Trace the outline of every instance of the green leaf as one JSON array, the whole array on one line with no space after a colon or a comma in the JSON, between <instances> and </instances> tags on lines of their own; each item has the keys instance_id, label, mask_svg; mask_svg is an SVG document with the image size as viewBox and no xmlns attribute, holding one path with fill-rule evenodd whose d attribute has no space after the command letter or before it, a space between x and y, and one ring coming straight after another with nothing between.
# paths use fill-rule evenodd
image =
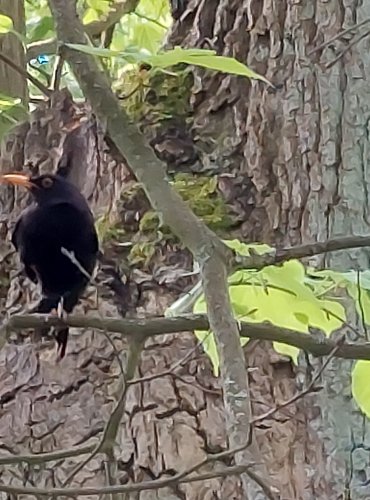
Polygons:
<instances>
[{"instance_id":1,"label":"green leaf","mask_svg":"<svg viewBox=\"0 0 370 500\"><path fill-rule=\"evenodd\" d=\"M184 49L180 47L176 47L173 49L151 57L147 61L154 66L163 68L181 63L185 63L202 67L222 72L246 77L254 79L258 79L270 84L270 82L264 77L258 74L234 58L216 55L216 52L212 50L198 49Z\"/></svg>"},{"instance_id":2,"label":"green leaf","mask_svg":"<svg viewBox=\"0 0 370 500\"><path fill-rule=\"evenodd\" d=\"M324 276L308 279L304 266L298 260L291 260L279 266L268 266L260 271L252 270L239 270L228 278L230 297L234 315L238 319L253 323L269 322L276 326L300 332L304 334L308 333L310 327L316 327L328 335L341 327L346 318L345 309L338 301L330 300L324 295L317 295L316 288L322 292L322 282L326 283L325 287L333 286L333 282L330 277ZM252 251L261 254L273 250L268 245L247 245L237 240L224 241L230 247L242 255L247 255ZM275 341L274 346L277 352L289 356L296 364L298 357L299 349ZM198 299L194 307L195 312L205 312L206 308L204 295ZM363 292L367 310L370 317L370 293ZM212 363L216 360L216 354L212 352ZM242 339L243 344L248 340Z\"/></svg>"},{"instance_id":3,"label":"green leaf","mask_svg":"<svg viewBox=\"0 0 370 500\"><path fill-rule=\"evenodd\" d=\"M213 333L206 331L195 331L195 334L199 341L201 341L204 350L210 358L212 365L214 374L217 378L219 374L219 357Z\"/></svg>"},{"instance_id":4,"label":"green leaf","mask_svg":"<svg viewBox=\"0 0 370 500\"><path fill-rule=\"evenodd\" d=\"M10 17L3 14L0 14L0 34L4 34L9 32L13 30L13 21Z\"/></svg>"},{"instance_id":5,"label":"green leaf","mask_svg":"<svg viewBox=\"0 0 370 500\"><path fill-rule=\"evenodd\" d=\"M202 49L184 49L178 47L160 54L145 57L142 53L137 53L136 62L146 62L152 66L160 68L164 68L182 63L199 66L223 72L247 77L264 81L270 84L263 76L259 75L235 59L216 55L215 51ZM131 56L131 62L135 62L132 58L133 55L126 52L121 52L89 46L81 44L71 44L67 43L66 45L71 48L92 55L103 57L120 57L127 60Z\"/></svg>"},{"instance_id":6,"label":"green leaf","mask_svg":"<svg viewBox=\"0 0 370 500\"><path fill-rule=\"evenodd\" d=\"M129 62L133 63L138 62L143 59L143 55L138 52L131 51L129 52L117 51L104 48L94 47L89 45L79 44L73 44L67 43L66 46L73 49L90 55L109 58L114 57L125 59Z\"/></svg>"},{"instance_id":7,"label":"green leaf","mask_svg":"<svg viewBox=\"0 0 370 500\"><path fill-rule=\"evenodd\" d=\"M364 360L360 360L356 362L356 363L352 372L352 392L354 399L361 410L370 419L370 382L369 384L370 376L370 361Z\"/></svg>"},{"instance_id":8,"label":"green leaf","mask_svg":"<svg viewBox=\"0 0 370 500\"><path fill-rule=\"evenodd\" d=\"M156 53L160 44L163 39L164 30L157 25L153 23L149 22L139 22L134 31L134 35L132 39L132 43L143 49L145 49L152 54Z\"/></svg>"},{"instance_id":9,"label":"green leaf","mask_svg":"<svg viewBox=\"0 0 370 500\"><path fill-rule=\"evenodd\" d=\"M85 12L82 19L83 23L84 24L88 24L94 21L98 21L99 19L99 14L97 10L93 8L88 8Z\"/></svg>"},{"instance_id":10,"label":"green leaf","mask_svg":"<svg viewBox=\"0 0 370 500\"><path fill-rule=\"evenodd\" d=\"M41 18L41 19L34 27L31 31L28 42L40 41L46 38L51 35L54 29L54 24L52 16L46 16Z\"/></svg>"},{"instance_id":11,"label":"green leaf","mask_svg":"<svg viewBox=\"0 0 370 500\"><path fill-rule=\"evenodd\" d=\"M1 94L0 95L0 140L16 125L27 118L28 114L26 109L21 102L20 98L15 98Z\"/></svg>"},{"instance_id":12,"label":"green leaf","mask_svg":"<svg viewBox=\"0 0 370 500\"><path fill-rule=\"evenodd\" d=\"M266 244L246 244L237 239L232 240L222 240L225 244L236 252L243 256L250 256L250 249L260 255L266 253L271 252L275 249Z\"/></svg>"},{"instance_id":13,"label":"green leaf","mask_svg":"<svg viewBox=\"0 0 370 500\"><path fill-rule=\"evenodd\" d=\"M104 14L108 14L111 9L110 8L110 4L109 0L85 0L87 1L87 5L89 6L91 10L95 10L97 13Z\"/></svg>"},{"instance_id":14,"label":"green leaf","mask_svg":"<svg viewBox=\"0 0 370 500\"><path fill-rule=\"evenodd\" d=\"M290 345L277 342L273 342L273 346L275 351L282 355L286 356L292 359L293 362L297 365L298 361L299 349L295 347Z\"/></svg>"}]
</instances>

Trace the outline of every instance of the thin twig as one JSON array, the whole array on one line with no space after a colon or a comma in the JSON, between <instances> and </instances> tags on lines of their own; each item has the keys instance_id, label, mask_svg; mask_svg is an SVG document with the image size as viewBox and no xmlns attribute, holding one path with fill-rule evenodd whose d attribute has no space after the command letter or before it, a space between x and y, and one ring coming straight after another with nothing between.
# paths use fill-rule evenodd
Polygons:
<instances>
[{"instance_id":1,"label":"thin twig","mask_svg":"<svg viewBox=\"0 0 370 500\"><path fill-rule=\"evenodd\" d=\"M61 249L61 253L70 259L70 260L80 271L89 281L93 282L93 278L92 277L81 264L77 259L74 252L72 251L67 250L66 248L62 247Z\"/></svg>"},{"instance_id":2,"label":"thin twig","mask_svg":"<svg viewBox=\"0 0 370 500\"><path fill-rule=\"evenodd\" d=\"M317 390L315 387L316 382L317 382L330 362L336 355L338 351L344 343L345 338L343 335L336 343L323 364L311 381L307 388L301 391L292 397L261 415L257 417L253 418L251 424L255 425L260 422L269 418L273 415L279 411L296 402L301 399L308 394Z\"/></svg>"},{"instance_id":3,"label":"thin twig","mask_svg":"<svg viewBox=\"0 0 370 500\"><path fill-rule=\"evenodd\" d=\"M123 415L128 387L127 381L131 380L133 377L140 358L140 354L145 340L139 337L131 342L128 356L126 372L123 382L123 388L121 394L117 403L107 422L100 441L90 455L83 461L76 466L66 478L62 485L64 488L98 453L105 453L111 462L113 458L113 449L121 420Z\"/></svg>"},{"instance_id":4,"label":"thin twig","mask_svg":"<svg viewBox=\"0 0 370 500\"><path fill-rule=\"evenodd\" d=\"M15 63L9 58L7 56L0 52L0 60L2 61L10 67L15 71L26 79L27 79L46 96L50 98L51 92L46 86L27 71L19 66Z\"/></svg>"},{"instance_id":5,"label":"thin twig","mask_svg":"<svg viewBox=\"0 0 370 500\"><path fill-rule=\"evenodd\" d=\"M59 56L58 54L56 58L50 85L52 90L57 91L55 90L59 90L60 85L63 72L63 68L65 60L62 51L60 51Z\"/></svg>"},{"instance_id":6,"label":"thin twig","mask_svg":"<svg viewBox=\"0 0 370 500\"><path fill-rule=\"evenodd\" d=\"M63 450L59 450L45 453L35 454L16 455L4 456L0 456L0 465L5 465L18 464L23 462L30 464L41 464L52 461L78 456L92 452L96 446L95 444L90 444L92 445L87 445Z\"/></svg>"},{"instance_id":7,"label":"thin twig","mask_svg":"<svg viewBox=\"0 0 370 500\"><path fill-rule=\"evenodd\" d=\"M127 493L154 490L171 486L178 484L183 484L195 482L201 482L220 477L229 477L233 475L241 475L252 468L255 464L237 465L194 476L177 479L180 474L164 479L160 479L125 485L98 487L72 488L43 488L15 486L0 484L0 491L15 495L33 495L48 496L52 498L65 497L77 498L82 496L101 495L112 493Z\"/></svg>"},{"instance_id":8,"label":"thin twig","mask_svg":"<svg viewBox=\"0 0 370 500\"><path fill-rule=\"evenodd\" d=\"M343 30L336 35L332 37L315 48L308 52L308 55L312 55L314 53L323 49L328 46L335 41L342 37L346 34L358 29L359 28L366 24L370 22L370 18L367 18L367 19L344 30Z\"/></svg>"},{"instance_id":9,"label":"thin twig","mask_svg":"<svg viewBox=\"0 0 370 500\"><path fill-rule=\"evenodd\" d=\"M332 60L328 62L325 66L326 69L328 69L334 65L348 52L357 44L363 39L370 35L370 31L367 31L361 34L356 37L354 37L351 41L340 53L339 55Z\"/></svg>"},{"instance_id":10,"label":"thin twig","mask_svg":"<svg viewBox=\"0 0 370 500\"><path fill-rule=\"evenodd\" d=\"M364 307L363 305L362 298L361 277L361 273L359 269L357 272L357 282L358 302L360 311L360 315L362 327L364 331L367 342L369 342L369 334L368 329L366 324Z\"/></svg>"}]
</instances>

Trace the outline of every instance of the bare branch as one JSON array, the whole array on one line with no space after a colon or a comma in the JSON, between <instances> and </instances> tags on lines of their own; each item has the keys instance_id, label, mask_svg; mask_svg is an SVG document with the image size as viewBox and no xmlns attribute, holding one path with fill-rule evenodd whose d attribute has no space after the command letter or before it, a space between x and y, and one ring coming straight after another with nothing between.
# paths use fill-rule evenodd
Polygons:
<instances>
[{"instance_id":1,"label":"bare branch","mask_svg":"<svg viewBox=\"0 0 370 500\"><path fill-rule=\"evenodd\" d=\"M203 481L219 477L228 477L234 475L240 475L251 469L255 464L248 464L228 467L210 472L180 479L178 477L181 473L167 479L161 479L150 481L144 481L140 483L135 483L127 485L122 485L102 487L70 488L42 488L15 486L0 484L0 491L15 495L22 495L47 496L51 498L66 497L76 498L84 496L97 495L101 495L113 493L123 493L138 492L148 490L155 490L182 483L189 483L199 481Z\"/></svg>"},{"instance_id":2,"label":"bare branch","mask_svg":"<svg viewBox=\"0 0 370 500\"><path fill-rule=\"evenodd\" d=\"M0 52L0 60L2 61L23 77L23 78L27 79L46 96L48 97L51 95L51 91L41 82L36 78L24 69L19 66L15 63L9 58L5 55Z\"/></svg>"},{"instance_id":3,"label":"bare branch","mask_svg":"<svg viewBox=\"0 0 370 500\"><path fill-rule=\"evenodd\" d=\"M15 329L38 328L48 326L68 326L74 328L90 328L120 334L129 338L141 335L145 338L163 334L170 334L198 330L209 330L210 325L206 315L198 314L167 318L162 317L143 319L125 319L105 318L94 316L85 316L71 315L62 320L54 316L50 317L46 315L27 314L12 316L2 327L0 331L0 343L5 340L5 331ZM336 342L323 334L318 336L277 327L269 323L254 323L238 322L240 336L258 340L275 341L296 347L318 357L330 355L332 349L336 346ZM335 353L335 357L349 359L359 359L370 360L370 343L348 343L341 345Z\"/></svg>"},{"instance_id":4,"label":"bare branch","mask_svg":"<svg viewBox=\"0 0 370 500\"><path fill-rule=\"evenodd\" d=\"M91 453L96 447L95 443L90 445L87 445L64 450L59 450L45 453L33 454L18 455L0 456L0 465L5 465L18 464L24 462L30 464L40 464L44 463L82 455L84 454Z\"/></svg>"},{"instance_id":5,"label":"bare branch","mask_svg":"<svg viewBox=\"0 0 370 500\"><path fill-rule=\"evenodd\" d=\"M358 23L353 25L348 28L341 31L337 34L324 42L310 51L307 55L312 55L312 54L325 48L332 44L335 41L341 38L345 35L359 29L360 28L366 24L370 22L370 18L368 18Z\"/></svg>"},{"instance_id":6,"label":"bare branch","mask_svg":"<svg viewBox=\"0 0 370 500\"><path fill-rule=\"evenodd\" d=\"M336 343L323 364L311 381L307 388L301 391L293 396L289 399L273 408L261 415L252 419L252 425L255 425L266 419L271 417L271 416L301 399L308 394L317 390L316 386L315 388L316 383L322 375L328 365L332 359L336 356L338 351L344 344L345 337L343 335Z\"/></svg>"},{"instance_id":7,"label":"bare branch","mask_svg":"<svg viewBox=\"0 0 370 500\"><path fill-rule=\"evenodd\" d=\"M114 458L114 446L120 423L124 412L127 392L129 386L127 382L133 378L137 366L139 362L140 356L145 340L145 338L139 335L131 341L128 357L126 371L123 382L123 388L118 401L105 426L100 442L97 444L88 457L77 465L66 478L62 485L64 488L98 453L104 453L107 455L108 461L112 462Z\"/></svg>"},{"instance_id":8,"label":"bare branch","mask_svg":"<svg viewBox=\"0 0 370 500\"><path fill-rule=\"evenodd\" d=\"M243 256L237 255L234 260L234 266L238 269L253 269L258 270L270 265L276 265L292 259L299 259L313 256L329 252L364 247L370 247L370 236L349 236L351 237L334 238L323 242L319 242L281 249L277 249L270 253L266 253L261 255L254 254L250 256Z\"/></svg>"},{"instance_id":9,"label":"bare branch","mask_svg":"<svg viewBox=\"0 0 370 500\"><path fill-rule=\"evenodd\" d=\"M334 65L348 52L357 44L363 39L369 36L370 35L370 31L368 30L354 37L348 45L332 60L328 62L325 66L326 70L330 68Z\"/></svg>"},{"instance_id":10,"label":"bare branch","mask_svg":"<svg viewBox=\"0 0 370 500\"><path fill-rule=\"evenodd\" d=\"M250 427L251 415L250 395L246 373L246 365L240 340L238 325L234 318L228 291L227 276L227 271L226 267L218 256L214 255L203 264L201 271L204 294L207 299L207 307L210 326L214 334L220 361L220 371L223 387L223 396L225 408L227 412L226 425L230 448L237 448L251 432L251 446L242 450L235 455L235 460L238 465L256 460L259 462L258 472L260 477L269 477L258 446ZM263 484L258 483L267 497L272 499L270 489L269 480L264 480ZM248 497L251 493L249 484L244 481L244 494Z\"/></svg>"}]
</instances>

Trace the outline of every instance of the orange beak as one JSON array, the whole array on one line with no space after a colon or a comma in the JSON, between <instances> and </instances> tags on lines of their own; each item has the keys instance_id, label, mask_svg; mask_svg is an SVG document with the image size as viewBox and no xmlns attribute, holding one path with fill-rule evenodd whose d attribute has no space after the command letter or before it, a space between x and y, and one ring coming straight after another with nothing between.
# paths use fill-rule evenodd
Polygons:
<instances>
[{"instance_id":1,"label":"orange beak","mask_svg":"<svg viewBox=\"0 0 370 500\"><path fill-rule=\"evenodd\" d=\"M25 174L15 173L8 173L10 174L5 174L1 176L0 177L0 183L9 183L13 185L19 185L29 189L33 186L32 182L30 182L30 180L29 176Z\"/></svg>"}]
</instances>

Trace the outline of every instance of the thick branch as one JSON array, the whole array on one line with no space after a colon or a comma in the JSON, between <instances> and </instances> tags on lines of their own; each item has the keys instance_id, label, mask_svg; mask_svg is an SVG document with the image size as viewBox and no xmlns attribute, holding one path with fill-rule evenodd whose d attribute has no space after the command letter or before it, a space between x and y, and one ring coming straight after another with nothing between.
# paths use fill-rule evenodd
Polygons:
<instances>
[{"instance_id":1,"label":"thick branch","mask_svg":"<svg viewBox=\"0 0 370 500\"><path fill-rule=\"evenodd\" d=\"M98 36L108 29L113 25L119 22L124 15L134 12L140 0L117 0L111 7L111 11L105 19L94 21L85 26L85 31L89 37L94 37ZM40 54L55 54L57 51L57 39L50 39L45 41L37 42L29 44L27 48L27 62L35 58Z\"/></svg>"},{"instance_id":2,"label":"thick branch","mask_svg":"<svg viewBox=\"0 0 370 500\"><path fill-rule=\"evenodd\" d=\"M220 359L220 369L223 386L224 405L228 416L226 420L227 434L230 448L237 448L246 438L253 431L250 426L251 420L251 412L250 397L244 357L240 341L238 325L233 315L228 289L226 267L216 254L205 262L202 269L202 280L204 293L207 298L207 307L211 329L217 332L215 338ZM256 441L252 433L250 446L242 450L235 455L235 462L239 465L253 461L260 463L257 470L264 481L260 486L268 498L275 498L270 491L269 477ZM255 483L244 481L244 495L248 497L255 497Z\"/></svg>"},{"instance_id":3,"label":"thick branch","mask_svg":"<svg viewBox=\"0 0 370 500\"><path fill-rule=\"evenodd\" d=\"M324 242L319 242L275 250L273 252L260 255L255 254L250 256L235 256L235 267L246 269L261 269L269 265L275 265L293 259L299 259L313 256L329 252L364 247L370 247L370 236L351 236L347 237L337 238L330 239Z\"/></svg>"},{"instance_id":4,"label":"thick branch","mask_svg":"<svg viewBox=\"0 0 370 500\"><path fill-rule=\"evenodd\" d=\"M118 319L93 316L86 316L70 315L63 324L58 318L31 314L33 315L13 315L2 328L1 335L1 341L5 340L5 333L7 329L16 329L39 328L43 326L60 326L64 324L76 328L90 328L123 335L129 338L138 336L149 337L158 335L200 330L208 330L210 325L206 315L198 314L166 318L162 317L143 319ZM329 355L336 346L336 342L323 334L313 335L277 327L269 323L256 323L238 322L240 336L258 340L275 341L287 344L298 348L318 357ZM335 357L350 359L359 359L370 360L370 343L343 343L335 353Z\"/></svg>"}]
</instances>

